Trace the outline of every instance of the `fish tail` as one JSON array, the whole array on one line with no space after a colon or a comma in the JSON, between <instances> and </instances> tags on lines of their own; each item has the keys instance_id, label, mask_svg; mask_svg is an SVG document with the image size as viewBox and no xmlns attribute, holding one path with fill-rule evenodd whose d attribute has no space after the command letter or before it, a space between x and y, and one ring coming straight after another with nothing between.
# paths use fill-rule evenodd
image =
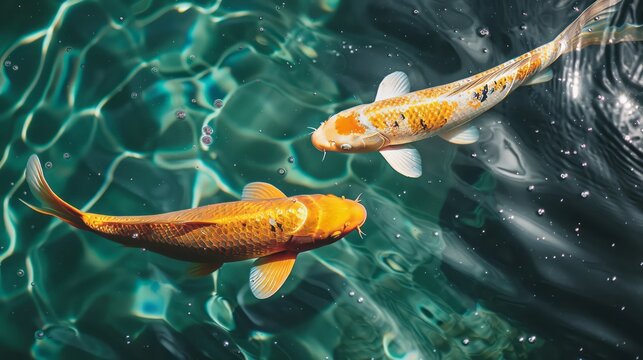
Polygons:
<instances>
[{"instance_id":1,"label":"fish tail","mask_svg":"<svg viewBox=\"0 0 643 360\"><path fill-rule=\"evenodd\" d=\"M40 213L57 217L62 220L71 225L81 229L89 229L83 220L83 212L65 202L54 193L47 183L39 160L36 155L30 155L26 169L26 179L33 195L42 203L42 207L38 207L21 200L26 205L32 209Z\"/></svg>"},{"instance_id":2,"label":"fish tail","mask_svg":"<svg viewBox=\"0 0 643 360\"><path fill-rule=\"evenodd\" d=\"M560 55L584 48L591 45L610 44L631 41L643 41L643 26L627 23L622 26L618 27L611 25L618 11L618 6L623 0L598 0L589 7L554 40L560 45Z\"/></svg>"}]
</instances>

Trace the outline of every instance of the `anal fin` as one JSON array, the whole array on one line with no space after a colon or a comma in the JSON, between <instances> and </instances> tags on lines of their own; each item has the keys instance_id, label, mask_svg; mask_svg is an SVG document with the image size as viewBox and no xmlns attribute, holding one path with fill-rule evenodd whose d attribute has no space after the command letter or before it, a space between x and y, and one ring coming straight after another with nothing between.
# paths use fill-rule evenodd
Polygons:
<instances>
[{"instance_id":1,"label":"anal fin","mask_svg":"<svg viewBox=\"0 0 643 360\"><path fill-rule=\"evenodd\" d=\"M254 263L251 269L249 278L250 288L255 297L259 299L265 299L273 295L279 290L286 280L290 273L294 265L296 259L297 253L287 251L259 258Z\"/></svg>"},{"instance_id":2,"label":"anal fin","mask_svg":"<svg viewBox=\"0 0 643 360\"><path fill-rule=\"evenodd\" d=\"M191 266L188 272L191 276L197 277L204 276L208 275L216 271L221 267L222 263L218 262L213 263L196 263Z\"/></svg>"}]
</instances>

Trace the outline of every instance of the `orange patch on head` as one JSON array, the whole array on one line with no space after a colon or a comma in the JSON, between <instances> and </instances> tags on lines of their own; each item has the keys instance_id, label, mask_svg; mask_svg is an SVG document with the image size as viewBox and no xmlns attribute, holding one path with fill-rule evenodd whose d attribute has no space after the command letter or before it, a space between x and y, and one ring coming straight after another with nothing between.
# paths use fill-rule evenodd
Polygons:
<instances>
[{"instance_id":1,"label":"orange patch on head","mask_svg":"<svg viewBox=\"0 0 643 360\"><path fill-rule=\"evenodd\" d=\"M338 114L335 123L335 128L338 134L342 135L357 134L365 134L366 129L359 121L355 112L350 112L348 115Z\"/></svg>"}]
</instances>

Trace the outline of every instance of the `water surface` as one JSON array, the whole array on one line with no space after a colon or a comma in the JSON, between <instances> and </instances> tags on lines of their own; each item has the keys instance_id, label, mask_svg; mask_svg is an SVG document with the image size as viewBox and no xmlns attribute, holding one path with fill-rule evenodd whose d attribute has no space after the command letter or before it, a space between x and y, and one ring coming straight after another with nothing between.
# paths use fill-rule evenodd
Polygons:
<instances>
[{"instance_id":1,"label":"water surface","mask_svg":"<svg viewBox=\"0 0 643 360\"><path fill-rule=\"evenodd\" d=\"M0 5L0 61L0 191L3 220L0 224L0 346L4 358L97 358L448 359L599 359L637 359L643 352L643 244L642 185L643 46L638 44L597 47L566 56L554 65L554 81L521 89L474 123L483 130L480 143L458 147L435 138L417 144L425 161L423 178L407 179L394 172L378 154L355 155L327 154L325 161L309 142L309 130L337 111L373 99L379 81L391 71L406 71L415 90L456 80L506 61L552 39L593 1L336 0L264 1L8 1ZM243 185L253 181L269 181L287 194L328 193L362 198L369 212L363 240L354 233L333 245L300 255L291 277L275 297L261 302L251 295L247 283L250 261L228 264L212 276L196 279L187 275L187 264L138 249L128 249L29 210L18 199L33 201L23 177L27 158L35 152L46 163L45 174L59 196L84 210L117 215L152 214L238 199ZM618 21L643 22L643 1L624 1ZM210 138L203 138L205 126L212 128Z\"/></svg>"}]
</instances>

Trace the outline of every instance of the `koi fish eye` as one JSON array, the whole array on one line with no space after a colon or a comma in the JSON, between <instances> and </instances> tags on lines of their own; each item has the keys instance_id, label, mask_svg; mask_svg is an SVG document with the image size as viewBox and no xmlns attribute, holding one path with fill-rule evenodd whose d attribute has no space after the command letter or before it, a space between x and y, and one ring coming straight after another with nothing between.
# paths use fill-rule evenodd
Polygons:
<instances>
[{"instance_id":1,"label":"koi fish eye","mask_svg":"<svg viewBox=\"0 0 643 360\"><path fill-rule=\"evenodd\" d=\"M349 144L345 143L340 146L341 149L347 151L352 149L352 146Z\"/></svg>"}]
</instances>

